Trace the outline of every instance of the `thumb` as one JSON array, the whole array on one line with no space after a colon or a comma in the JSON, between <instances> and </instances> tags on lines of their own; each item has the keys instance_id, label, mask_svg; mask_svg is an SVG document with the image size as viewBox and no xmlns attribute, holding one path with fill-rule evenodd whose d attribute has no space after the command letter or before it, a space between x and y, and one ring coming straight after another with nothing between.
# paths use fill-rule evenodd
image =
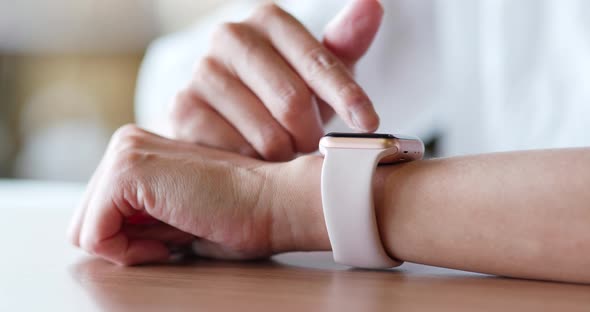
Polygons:
<instances>
[{"instance_id":1,"label":"thumb","mask_svg":"<svg viewBox=\"0 0 590 312\"><path fill-rule=\"evenodd\" d=\"M347 65L351 69L358 60L363 56L370 46L379 28L383 14L383 8L379 0L352 0L325 28L323 43L326 47Z\"/></svg>"}]
</instances>

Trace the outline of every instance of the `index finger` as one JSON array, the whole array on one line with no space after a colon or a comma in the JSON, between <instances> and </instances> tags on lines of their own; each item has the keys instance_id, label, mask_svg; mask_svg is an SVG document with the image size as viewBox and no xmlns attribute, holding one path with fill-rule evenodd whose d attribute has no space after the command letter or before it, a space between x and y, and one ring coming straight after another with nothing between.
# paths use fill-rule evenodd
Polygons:
<instances>
[{"instance_id":1,"label":"index finger","mask_svg":"<svg viewBox=\"0 0 590 312\"><path fill-rule=\"evenodd\" d=\"M250 19L254 27L265 33L275 48L304 80L317 96L330 105L341 118L351 127L363 131L375 131L379 124L379 119L368 96L359 84L354 79L352 75L342 61L337 58L325 47L298 21L292 16L274 4L268 4L256 12Z\"/></svg>"}]
</instances>

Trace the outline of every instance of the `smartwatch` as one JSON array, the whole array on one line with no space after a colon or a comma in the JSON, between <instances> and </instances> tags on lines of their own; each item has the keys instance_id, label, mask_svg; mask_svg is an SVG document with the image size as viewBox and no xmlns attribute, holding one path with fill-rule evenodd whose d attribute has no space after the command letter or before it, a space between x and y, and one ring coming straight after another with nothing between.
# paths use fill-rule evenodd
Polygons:
<instances>
[{"instance_id":1,"label":"smartwatch","mask_svg":"<svg viewBox=\"0 0 590 312\"><path fill-rule=\"evenodd\" d=\"M321 178L321 189L323 210L334 259L338 263L361 268L388 268L399 266L401 262L389 256L386 252L381 241L376 221L372 189L373 177L377 165L384 164L391 164L422 159L424 152L424 146L420 138L390 134L342 133L329 133L320 140L319 149L324 156Z\"/></svg>"}]
</instances>

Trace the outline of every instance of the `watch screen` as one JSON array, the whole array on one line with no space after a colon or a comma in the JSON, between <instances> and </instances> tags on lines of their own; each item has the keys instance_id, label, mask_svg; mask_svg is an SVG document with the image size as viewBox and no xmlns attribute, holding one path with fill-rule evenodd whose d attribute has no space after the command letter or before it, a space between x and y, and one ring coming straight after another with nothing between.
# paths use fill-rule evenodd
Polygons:
<instances>
[{"instance_id":1,"label":"watch screen","mask_svg":"<svg viewBox=\"0 0 590 312\"><path fill-rule=\"evenodd\" d=\"M325 135L327 137L331 137L352 138L377 138L388 139L392 139L396 138L396 137L390 134L370 133L347 133L335 132L331 132Z\"/></svg>"}]
</instances>

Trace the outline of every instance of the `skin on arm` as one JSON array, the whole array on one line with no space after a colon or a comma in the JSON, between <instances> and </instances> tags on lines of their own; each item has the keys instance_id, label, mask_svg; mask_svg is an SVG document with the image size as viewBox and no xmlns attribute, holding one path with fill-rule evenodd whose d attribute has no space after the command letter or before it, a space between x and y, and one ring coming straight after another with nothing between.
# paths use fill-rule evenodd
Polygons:
<instances>
[{"instance_id":1,"label":"skin on arm","mask_svg":"<svg viewBox=\"0 0 590 312\"><path fill-rule=\"evenodd\" d=\"M69 233L73 244L93 254L119 264L128 265L166 261L174 248L190 246L201 256L228 259L249 259L266 257L279 252L330 249L321 203L320 176L323 159L318 156L304 156L285 163L272 163L157 136L132 126L125 126L116 133L87 190L86 195L72 221ZM379 229L387 252L394 257L405 261L514 277L590 283L590 230L590 193L586 191L590 180L590 148L527 151L428 160L377 168L374 183L375 206Z\"/></svg>"},{"instance_id":2,"label":"skin on arm","mask_svg":"<svg viewBox=\"0 0 590 312\"><path fill-rule=\"evenodd\" d=\"M590 272L587 268L590 264L590 194L587 190L590 182L590 148L541 150L479 155L420 161L399 165L378 167L374 187L376 211L381 236L388 254L405 261L512 277L590 283ZM291 226L296 250L329 250L330 246L321 210L320 177L322 157L308 156L291 162L294 173L305 168L303 175L307 182L287 182L307 185L303 195L290 195L305 199L300 209L287 209L295 214L290 220L305 220L298 226ZM286 194L287 204L294 201Z\"/></svg>"}]
</instances>

